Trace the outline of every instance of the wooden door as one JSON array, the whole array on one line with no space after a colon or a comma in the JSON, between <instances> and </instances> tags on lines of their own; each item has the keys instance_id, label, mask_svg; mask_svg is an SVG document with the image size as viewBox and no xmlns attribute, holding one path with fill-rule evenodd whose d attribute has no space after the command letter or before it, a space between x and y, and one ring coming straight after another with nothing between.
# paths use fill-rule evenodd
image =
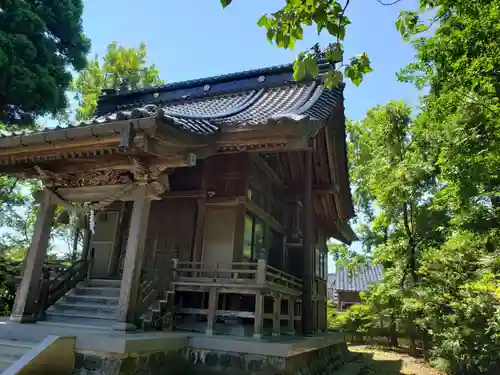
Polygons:
<instances>
[{"instance_id":1,"label":"wooden door","mask_svg":"<svg viewBox=\"0 0 500 375\"><path fill-rule=\"evenodd\" d=\"M117 229L118 219L119 213L115 211L108 212L103 212L98 214L96 218L95 232L92 237L91 248L95 248L94 256L94 260L91 277L96 278L104 278L109 276L110 270L110 262L114 247L115 233Z\"/></svg>"},{"instance_id":2,"label":"wooden door","mask_svg":"<svg viewBox=\"0 0 500 375\"><path fill-rule=\"evenodd\" d=\"M217 267L226 269L230 267L233 256L234 234L236 211L235 207L207 207L206 214L206 221L204 241L203 252L203 262L205 267L213 268ZM225 275L219 275L223 277Z\"/></svg>"}]
</instances>

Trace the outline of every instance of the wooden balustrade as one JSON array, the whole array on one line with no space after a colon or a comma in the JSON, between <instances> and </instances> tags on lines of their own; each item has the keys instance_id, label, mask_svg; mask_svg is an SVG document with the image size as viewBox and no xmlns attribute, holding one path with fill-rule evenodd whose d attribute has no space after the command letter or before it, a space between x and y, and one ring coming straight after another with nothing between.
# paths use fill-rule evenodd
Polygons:
<instances>
[{"instance_id":1,"label":"wooden balustrade","mask_svg":"<svg viewBox=\"0 0 500 375\"><path fill-rule=\"evenodd\" d=\"M182 281L195 281L203 283L220 281L226 283L255 283L257 275L257 262L234 262L228 263L210 264L203 262L178 262L177 268L175 269L177 280Z\"/></svg>"},{"instance_id":2,"label":"wooden balustrade","mask_svg":"<svg viewBox=\"0 0 500 375\"><path fill-rule=\"evenodd\" d=\"M80 260L64 270L58 277L52 278L48 269L45 270L40 283L40 288L36 302L37 306L37 319L39 319L49 307L55 303L60 298L64 296L67 292L75 287L80 282L84 280L87 276L89 264L92 260Z\"/></svg>"},{"instance_id":3,"label":"wooden balustrade","mask_svg":"<svg viewBox=\"0 0 500 375\"><path fill-rule=\"evenodd\" d=\"M174 270L176 282L184 282L206 284L232 284L250 286L274 287L283 291L300 291L302 286L302 280L296 277L274 267L267 265L266 260L260 259L256 262L237 262L214 264L208 264L204 262L189 262L181 261L177 262L177 266Z\"/></svg>"},{"instance_id":4,"label":"wooden balustrade","mask_svg":"<svg viewBox=\"0 0 500 375\"><path fill-rule=\"evenodd\" d=\"M268 265L266 265L266 281L282 285L288 288L300 290L302 286L302 280L296 277L276 268Z\"/></svg>"}]
</instances>

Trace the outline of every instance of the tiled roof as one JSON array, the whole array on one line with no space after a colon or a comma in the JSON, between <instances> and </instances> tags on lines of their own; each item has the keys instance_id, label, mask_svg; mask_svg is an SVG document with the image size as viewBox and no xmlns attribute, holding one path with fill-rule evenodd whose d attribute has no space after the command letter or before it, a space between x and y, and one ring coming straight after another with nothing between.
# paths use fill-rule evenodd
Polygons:
<instances>
[{"instance_id":1,"label":"tiled roof","mask_svg":"<svg viewBox=\"0 0 500 375\"><path fill-rule=\"evenodd\" d=\"M327 283L327 288L330 289L334 289L335 285L336 278L336 274L334 273L330 273L328 274Z\"/></svg>"},{"instance_id":2,"label":"tiled roof","mask_svg":"<svg viewBox=\"0 0 500 375\"><path fill-rule=\"evenodd\" d=\"M61 141L106 136L119 133L124 120L159 118L185 132L202 136L213 134L232 126L240 128L271 124L284 119L288 121L308 123L327 120L342 94L343 84L331 89L325 88L321 82L321 74L327 68L327 64L320 63L320 76L316 79L308 78L297 83L293 78L293 65L286 65L208 78L169 84L151 88L135 90L105 90L99 99L95 117L90 121L66 127L45 128L41 131L30 133L26 132L9 134L0 133L0 149L12 148Z\"/></svg>"},{"instance_id":3,"label":"tiled roof","mask_svg":"<svg viewBox=\"0 0 500 375\"><path fill-rule=\"evenodd\" d=\"M317 80L306 80L298 83L293 80L293 65L285 65L215 77L169 84L153 88L121 92L109 92L100 98L95 119L81 125L102 123L112 121L146 117L158 114L184 131L202 135L215 133L227 125L251 126L286 117L296 121L306 120L324 120L329 116L342 91L341 86L331 90L327 89Z\"/></svg>"},{"instance_id":4,"label":"tiled roof","mask_svg":"<svg viewBox=\"0 0 500 375\"><path fill-rule=\"evenodd\" d=\"M330 274L328 280L328 287L340 291L349 291L358 292L366 290L367 286L381 280L383 276L383 270L382 265L378 264L374 266L370 265L364 266L356 272L355 270L350 276L347 267L338 267L335 274ZM330 287L330 275L332 275L331 281L332 287Z\"/></svg>"}]
</instances>

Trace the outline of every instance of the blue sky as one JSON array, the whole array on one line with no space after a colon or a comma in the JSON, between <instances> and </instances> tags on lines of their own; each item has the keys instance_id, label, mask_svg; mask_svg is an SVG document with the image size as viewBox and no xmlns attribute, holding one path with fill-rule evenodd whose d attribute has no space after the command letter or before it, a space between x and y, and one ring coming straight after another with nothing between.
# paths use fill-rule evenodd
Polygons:
<instances>
[{"instance_id":1,"label":"blue sky","mask_svg":"<svg viewBox=\"0 0 500 375\"><path fill-rule=\"evenodd\" d=\"M305 40L297 44L294 51L280 49L268 43L264 30L255 25L262 14L279 9L286 0L235 0L227 9L222 9L219 0L144 0L140 1L122 0L85 0L84 5L84 31L92 42L92 54L104 55L107 45L114 41L130 48L145 40L148 50L148 62L156 64L165 82L173 82L216 75L292 62L298 52L308 48L317 42L325 46L330 40L327 35L317 36L313 29L306 31ZM410 45L404 42L396 30L394 24L400 9L416 8L416 0L405 0L393 6L382 6L375 0L351 0L347 13L353 23L348 28L345 43L345 57L365 52L369 54L374 72L368 75L358 88L348 82L345 93L345 104L348 118L361 119L369 108L393 99L402 99L414 105L418 104L418 92L410 85L397 82L395 73L412 60L414 53ZM330 258L329 266L331 271L333 263Z\"/></svg>"},{"instance_id":2,"label":"blue sky","mask_svg":"<svg viewBox=\"0 0 500 375\"><path fill-rule=\"evenodd\" d=\"M147 42L149 62L156 64L163 79L168 82L173 82L292 62L298 52L318 42L325 46L329 41L328 35L318 37L313 29L305 33L305 40L297 45L294 51L282 50L268 43L264 30L255 25L262 14L279 9L286 0L235 0L227 9L222 9L219 0L144 0L140 1L122 0L86 0L84 11L84 31L92 41L92 52L102 57L108 44L113 41L131 47L143 41ZM395 28L394 23L400 10L414 7L416 0L405 0L394 6L382 6L375 0L351 0L347 13L353 23L348 27L345 48L346 58L365 51L369 54L374 70L358 88L350 84L346 88L346 106L347 116L352 119L361 119L368 108L392 99L402 99L417 104L418 94L410 85L396 82L395 73L411 61L413 54L411 46L403 41Z\"/></svg>"}]
</instances>

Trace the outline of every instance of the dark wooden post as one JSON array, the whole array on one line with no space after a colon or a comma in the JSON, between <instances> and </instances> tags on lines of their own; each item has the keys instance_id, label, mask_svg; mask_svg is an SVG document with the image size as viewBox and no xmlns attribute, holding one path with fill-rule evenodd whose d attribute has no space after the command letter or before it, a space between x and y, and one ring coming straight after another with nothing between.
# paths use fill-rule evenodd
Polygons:
<instances>
[{"instance_id":1,"label":"dark wooden post","mask_svg":"<svg viewBox=\"0 0 500 375\"><path fill-rule=\"evenodd\" d=\"M205 332L206 335L213 335L214 328L216 321L217 316L218 300L218 293L216 287L210 287L209 290L208 311L207 320L207 324Z\"/></svg>"},{"instance_id":2,"label":"dark wooden post","mask_svg":"<svg viewBox=\"0 0 500 375\"><path fill-rule=\"evenodd\" d=\"M56 206L52 193L46 189L42 193L41 201L30 247L26 256L22 280L17 290L12 313L9 320L20 322L32 322L35 320L37 295L39 291L43 267L49 241L51 228L55 212Z\"/></svg>"},{"instance_id":3,"label":"dark wooden post","mask_svg":"<svg viewBox=\"0 0 500 375\"><path fill-rule=\"evenodd\" d=\"M84 215L84 220L85 224L83 230L83 239L82 254L81 259L84 260L88 260L92 236L92 233L89 227L89 224L88 219L89 221L88 215Z\"/></svg>"},{"instance_id":4,"label":"dark wooden post","mask_svg":"<svg viewBox=\"0 0 500 375\"><path fill-rule=\"evenodd\" d=\"M136 316L136 307L139 296L144 249L145 247L148 222L151 204L151 199L147 194L146 187L139 187L135 192L135 196L130 224L130 228L127 243L120 294L119 305L117 316L117 320L113 327L116 330L134 330L137 328L134 324Z\"/></svg>"},{"instance_id":5,"label":"dark wooden post","mask_svg":"<svg viewBox=\"0 0 500 375\"><path fill-rule=\"evenodd\" d=\"M278 292L274 292L272 298L273 296L273 331L272 335L275 336L279 336L281 332L281 294Z\"/></svg>"},{"instance_id":6,"label":"dark wooden post","mask_svg":"<svg viewBox=\"0 0 500 375\"><path fill-rule=\"evenodd\" d=\"M312 151L306 151L304 163L305 169L303 192L303 258L304 256L303 266L302 310L303 334L311 334L313 331L313 305L312 296L314 272L314 254L312 240L313 212L312 205Z\"/></svg>"},{"instance_id":7,"label":"dark wooden post","mask_svg":"<svg viewBox=\"0 0 500 375\"><path fill-rule=\"evenodd\" d=\"M294 335L295 335L295 297L291 296L289 296L288 301L288 328L289 334Z\"/></svg>"}]
</instances>

